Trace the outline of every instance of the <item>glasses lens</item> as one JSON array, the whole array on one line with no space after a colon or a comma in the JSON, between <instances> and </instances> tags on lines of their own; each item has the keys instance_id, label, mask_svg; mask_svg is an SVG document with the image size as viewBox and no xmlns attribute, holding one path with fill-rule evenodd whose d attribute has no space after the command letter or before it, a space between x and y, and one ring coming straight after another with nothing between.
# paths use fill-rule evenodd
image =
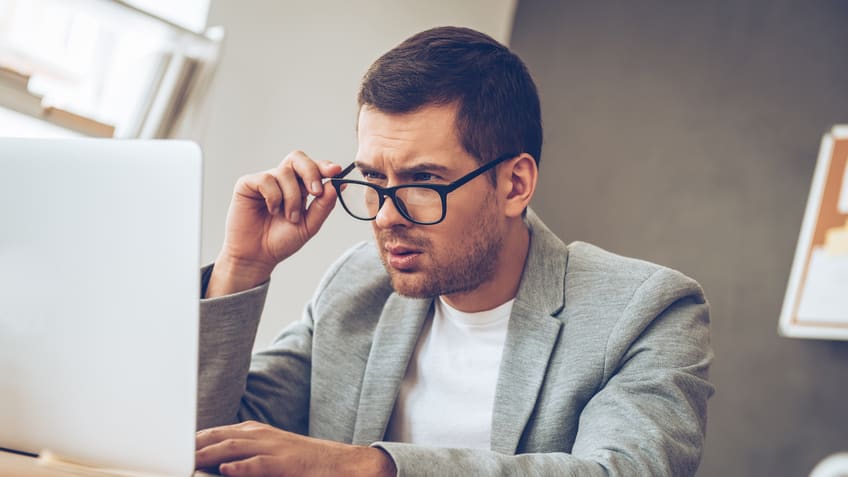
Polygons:
<instances>
[{"instance_id":1,"label":"glasses lens","mask_svg":"<svg viewBox=\"0 0 848 477\"><path fill-rule=\"evenodd\" d=\"M416 222L425 223L432 223L440 220L443 214L441 197L439 193L431 189L419 187L403 187L397 190L396 195L400 207L404 208L407 215Z\"/></svg>"},{"instance_id":2,"label":"glasses lens","mask_svg":"<svg viewBox=\"0 0 848 477\"><path fill-rule=\"evenodd\" d=\"M416 222L427 224L437 222L441 219L443 214L441 197L438 192L431 189L416 187L403 187L396 190L397 206L399 212ZM356 218L367 220L373 219L377 216L380 206L380 196L376 189L362 184L354 183L345 183L340 185L340 198L347 211Z\"/></svg>"},{"instance_id":3,"label":"glasses lens","mask_svg":"<svg viewBox=\"0 0 848 477\"><path fill-rule=\"evenodd\" d=\"M379 207L379 196L376 190L370 187L364 185L353 183L345 183L340 186L340 198L343 204L350 214L360 219L369 220L376 217Z\"/></svg>"}]
</instances>

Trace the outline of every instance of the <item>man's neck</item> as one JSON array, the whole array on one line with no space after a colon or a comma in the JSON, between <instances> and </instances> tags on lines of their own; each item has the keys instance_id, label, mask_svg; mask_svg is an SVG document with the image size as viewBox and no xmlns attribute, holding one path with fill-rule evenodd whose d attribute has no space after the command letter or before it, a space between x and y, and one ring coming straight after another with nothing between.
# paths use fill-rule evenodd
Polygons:
<instances>
[{"instance_id":1,"label":"man's neck","mask_svg":"<svg viewBox=\"0 0 848 477\"><path fill-rule=\"evenodd\" d=\"M498 257L498 261L492 277L473 290L442 296L446 303L458 310L470 313L492 309L514 298L517 294L529 249L530 237L529 229L520 218L518 223L511 224Z\"/></svg>"}]
</instances>

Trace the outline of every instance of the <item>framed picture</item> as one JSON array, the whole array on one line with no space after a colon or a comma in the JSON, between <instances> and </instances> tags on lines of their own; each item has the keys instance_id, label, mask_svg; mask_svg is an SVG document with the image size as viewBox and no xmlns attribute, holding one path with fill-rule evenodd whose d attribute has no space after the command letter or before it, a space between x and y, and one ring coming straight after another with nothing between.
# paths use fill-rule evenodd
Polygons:
<instances>
[{"instance_id":1,"label":"framed picture","mask_svg":"<svg viewBox=\"0 0 848 477\"><path fill-rule=\"evenodd\" d=\"M848 125L835 127L823 137L804 216L781 313L779 331L784 336L791 337L848 340Z\"/></svg>"}]
</instances>

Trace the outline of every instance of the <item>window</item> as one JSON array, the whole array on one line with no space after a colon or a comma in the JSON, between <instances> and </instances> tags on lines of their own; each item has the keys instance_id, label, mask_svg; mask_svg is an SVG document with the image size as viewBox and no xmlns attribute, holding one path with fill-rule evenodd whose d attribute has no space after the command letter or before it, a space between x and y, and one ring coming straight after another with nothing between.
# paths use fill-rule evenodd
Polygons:
<instances>
[{"instance_id":1,"label":"window","mask_svg":"<svg viewBox=\"0 0 848 477\"><path fill-rule=\"evenodd\" d=\"M0 106L85 135L116 137L167 137L173 130L193 94L201 88L213 71L223 34L220 28L204 29L209 0L183 0L178 2L159 0L137 0L130 2L111 0L0 0ZM13 121L7 111L5 121Z\"/></svg>"}]
</instances>

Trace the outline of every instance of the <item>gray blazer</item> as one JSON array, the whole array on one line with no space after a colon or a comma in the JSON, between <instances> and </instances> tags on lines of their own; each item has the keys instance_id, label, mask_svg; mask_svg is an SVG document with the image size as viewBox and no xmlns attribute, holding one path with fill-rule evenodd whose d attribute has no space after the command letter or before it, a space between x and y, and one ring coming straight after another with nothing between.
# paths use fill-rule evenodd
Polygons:
<instances>
[{"instance_id":1,"label":"gray blazer","mask_svg":"<svg viewBox=\"0 0 848 477\"><path fill-rule=\"evenodd\" d=\"M488 475L601 476L693 475L698 465L705 433L706 403L714 388L706 379L712 356L709 340L709 310L699 284L678 272L642 261L622 257L581 242L564 245L531 211L526 219L531 231L530 251L510 320L496 389L490 450L436 448L382 441L398 390L425 319L432 313L432 299L411 299L394 294L373 242L359 244L342 256L328 271L299 321L287 327L267 350L250 355L268 284L235 295L201 301L201 315L198 429L252 419L305 435L347 443L380 446L394 458L400 476Z\"/></svg>"}]
</instances>

